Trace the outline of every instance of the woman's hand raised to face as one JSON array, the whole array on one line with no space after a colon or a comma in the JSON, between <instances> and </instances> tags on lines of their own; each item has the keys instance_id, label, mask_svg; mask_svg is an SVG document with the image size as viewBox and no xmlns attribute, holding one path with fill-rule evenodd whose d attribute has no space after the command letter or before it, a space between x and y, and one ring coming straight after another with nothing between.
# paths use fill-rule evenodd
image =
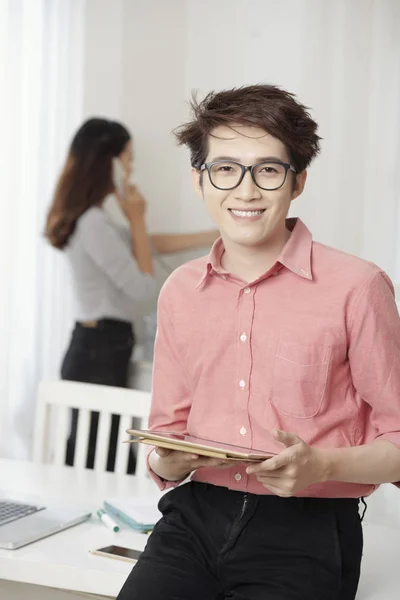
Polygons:
<instances>
[{"instance_id":1,"label":"woman's hand raised to face","mask_svg":"<svg viewBox=\"0 0 400 600\"><path fill-rule=\"evenodd\" d=\"M120 193L116 192L117 199L124 213L130 222L144 217L146 210L146 201L145 199L136 186L132 185L125 181L124 190L126 191L123 198Z\"/></svg>"}]
</instances>

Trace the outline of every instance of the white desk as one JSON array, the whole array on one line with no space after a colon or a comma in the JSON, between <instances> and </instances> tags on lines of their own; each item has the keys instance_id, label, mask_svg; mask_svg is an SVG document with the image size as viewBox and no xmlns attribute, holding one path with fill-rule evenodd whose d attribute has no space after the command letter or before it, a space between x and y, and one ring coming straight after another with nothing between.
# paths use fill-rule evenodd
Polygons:
<instances>
[{"instance_id":1,"label":"white desk","mask_svg":"<svg viewBox=\"0 0 400 600\"><path fill-rule=\"evenodd\" d=\"M72 591L115 597L122 586L132 567L129 563L90 555L89 550L113 544L143 549L148 536L134 533L128 528L121 529L120 533L114 533L105 527L95 516L87 522L71 528L17 550L9 551L0 549L0 599L12 597L9 592L10 584L3 583L3 590L1 580L6 580ZM99 475L89 470L78 471L67 467L58 468L52 466L0 459L0 489L2 496L7 495L12 498L49 504L60 501L89 509L95 513L105 498L116 496L131 496L147 493L157 496L157 489L153 482L145 481L139 484L134 477L125 475L119 476L109 473ZM58 597L49 590L49 599ZM44 594L37 597L45 598Z\"/></svg>"},{"instance_id":2,"label":"white desk","mask_svg":"<svg viewBox=\"0 0 400 600\"><path fill-rule=\"evenodd\" d=\"M45 587L73 592L77 594L89 593L115 598L131 569L131 564L90 555L89 550L115 543L142 550L146 542L146 536L134 533L126 528L115 535L94 517L90 521L15 551L0 550L0 599L16 598L18 589L24 589L26 594L17 597L32 600L37 597L43 600L47 597L52 600L72 597L49 590L47 596ZM22 462L0 459L0 491L14 498L49 502L69 498L69 502L95 511L106 497L124 495L129 496L148 492L156 494L155 485L149 481L139 485L132 476L117 476L113 474L97 475L91 471L77 471L68 467L58 468ZM393 600L398 597L400 586L400 529L385 527L369 523L364 528L365 548L362 579L357 600ZM12 581L30 585L30 593L26 588L20 588ZM31 584L44 587L35 591Z\"/></svg>"}]
</instances>

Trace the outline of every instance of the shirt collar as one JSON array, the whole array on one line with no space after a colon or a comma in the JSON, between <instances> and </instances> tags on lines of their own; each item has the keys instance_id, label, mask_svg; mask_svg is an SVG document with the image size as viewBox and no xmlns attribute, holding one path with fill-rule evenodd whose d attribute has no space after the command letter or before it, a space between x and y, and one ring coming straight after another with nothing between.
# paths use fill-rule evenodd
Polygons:
<instances>
[{"instance_id":1,"label":"shirt collar","mask_svg":"<svg viewBox=\"0 0 400 600\"><path fill-rule=\"evenodd\" d=\"M290 237L283 248L276 262L281 264L294 273L305 279L312 280L313 278L311 263L312 239L311 233L304 223L298 218L288 218L286 221L286 226L291 232ZM206 266L201 278L197 284L196 289L200 288L210 276L214 273L221 275L229 273L221 267L221 260L224 250L222 238L218 238L212 247L207 259Z\"/></svg>"},{"instance_id":2,"label":"shirt collar","mask_svg":"<svg viewBox=\"0 0 400 600\"><path fill-rule=\"evenodd\" d=\"M304 223L298 218L290 218L286 220L286 227L292 232L289 239L283 248L277 261L296 274L311 281L313 278L311 263L312 243L312 237L311 233Z\"/></svg>"}]
</instances>

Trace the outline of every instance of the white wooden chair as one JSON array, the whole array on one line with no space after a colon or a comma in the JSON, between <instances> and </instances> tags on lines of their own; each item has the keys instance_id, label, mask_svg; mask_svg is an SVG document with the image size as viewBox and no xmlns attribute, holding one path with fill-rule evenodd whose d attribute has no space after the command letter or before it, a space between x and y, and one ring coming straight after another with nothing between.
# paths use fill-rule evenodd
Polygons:
<instances>
[{"instance_id":1,"label":"white wooden chair","mask_svg":"<svg viewBox=\"0 0 400 600\"><path fill-rule=\"evenodd\" d=\"M70 428L71 408L79 409L79 417L75 451L74 468L85 468L88 447L91 411L100 412L99 419L94 469L98 471L105 471L107 458L112 414L120 415L115 469L115 473L126 473L130 444L121 443L128 437L125 430L132 427L132 420L135 419L135 427L147 428L151 396L150 392L69 381L41 381L38 388L33 449L33 461L42 463L65 464L66 446ZM146 477L146 449L138 443L135 476Z\"/></svg>"}]
</instances>

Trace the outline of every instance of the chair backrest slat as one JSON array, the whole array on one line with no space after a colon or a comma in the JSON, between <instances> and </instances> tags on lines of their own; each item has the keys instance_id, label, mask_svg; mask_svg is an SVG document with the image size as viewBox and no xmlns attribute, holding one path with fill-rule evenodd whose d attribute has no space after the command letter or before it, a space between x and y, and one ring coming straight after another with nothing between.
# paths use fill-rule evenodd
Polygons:
<instances>
[{"instance_id":1,"label":"chair backrest slat","mask_svg":"<svg viewBox=\"0 0 400 600\"><path fill-rule=\"evenodd\" d=\"M106 469L108 453L108 446L111 428L111 413L103 411L100 414L96 448L95 463L95 467L96 471L100 471L104 472Z\"/></svg>"},{"instance_id":2,"label":"chair backrest slat","mask_svg":"<svg viewBox=\"0 0 400 600\"><path fill-rule=\"evenodd\" d=\"M55 423L56 421L55 432L54 464L61 466L65 464L66 452L66 442L69 434L70 420L69 409L65 406L59 406L57 409Z\"/></svg>"},{"instance_id":3,"label":"chair backrest slat","mask_svg":"<svg viewBox=\"0 0 400 600\"><path fill-rule=\"evenodd\" d=\"M74 466L78 468L85 468L87 455L89 438L90 426L90 410L83 408L79 410L78 426L77 431L75 453L74 462Z\"/></svg>"},{"instance_id":4,"label":"chair backrest slat","mask_svg":"<svg viewBox=\"0 0 400 600\"><path fill-rule=\"evenodd\" d=\"M33 459L37 462L50 462L60 465L65 464L66 447L71 425L71 415L73 407L79 411L74 463L74 467L86 468L92 411L99 413L95 460L95 470L105 472L107 465L108 449L110 437L112 415L120 415L116 453L115 471L126 474L129 454L133 445L122 443L127 438L126 429L131 428L133 423L137 426L147 427L150 408L151 394L145 391L66 381L44 381L39 384L33 448ZM135 475L146 476L145 462L147 449L135 448L136 462Z\"/></svg>"},{"instance_id":5,"label":"chair backrest slat","mask_svg":"<svg viewBox=\"0 0 400 600\"><path fill-rule=\"evenodd\" d=\"M131 448L129 444L123 443L128 437L126 430L131 428L132 420L130 416L125 415L121 417L119 426L118 435L117 450L115 468L115 472L120 473L126 473L128 462L129 453Z\"/></svg>"}]
</instances>

